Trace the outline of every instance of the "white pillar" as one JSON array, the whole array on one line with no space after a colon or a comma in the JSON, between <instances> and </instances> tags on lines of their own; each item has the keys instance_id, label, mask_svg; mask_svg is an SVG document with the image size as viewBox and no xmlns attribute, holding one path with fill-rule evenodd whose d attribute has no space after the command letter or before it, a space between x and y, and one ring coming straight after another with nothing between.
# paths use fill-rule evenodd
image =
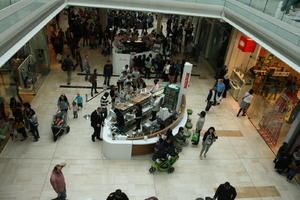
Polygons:
<instances>
[{"instance_id":1,"label":"white pillar","mask_svg":"<svg viewBox=\"0 0 300 200\"><path fill-rule=\"evenodd\" d=\"M187 89L188 89L191 76L192 68L193 65L190 63L186 62L184 66L183 74L182 77L180 90L177 103L176 110L178 111L182 103L181 100L182 102L182 96L187 94Z\"/></svg>"}]
</instances>

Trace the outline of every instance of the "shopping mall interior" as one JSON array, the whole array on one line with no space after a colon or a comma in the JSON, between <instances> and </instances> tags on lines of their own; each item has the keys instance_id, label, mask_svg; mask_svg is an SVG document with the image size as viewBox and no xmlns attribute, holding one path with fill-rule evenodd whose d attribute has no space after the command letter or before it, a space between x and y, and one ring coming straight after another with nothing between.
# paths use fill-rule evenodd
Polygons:
<instances>
[{"instance_id":1,"label":"shopping mall interior","mask_svg":"<svg viewBox=\"0 0 300 200\"><path fill-rule=\"evenodd\" d=\"M289 0L233 0L165 1L137 1L75 0L66 1L58 0L12 0L0 2L0 94L0 200L45 200L49 199L90 200L106 199L111 200L171 200L215 199L276 200L298 200L300 195L300 89L300 56L299 1ZM247 10L248 14L236 13L256 22L256 26L239 23L229 14L239 8ZM236 193L231 195L224 185L228 181ZM257 17L274 24L260 23ZM167 5L175 7L172 11ZM62 96L68 97L66 102Z\"/></svg>"}]
</instances>

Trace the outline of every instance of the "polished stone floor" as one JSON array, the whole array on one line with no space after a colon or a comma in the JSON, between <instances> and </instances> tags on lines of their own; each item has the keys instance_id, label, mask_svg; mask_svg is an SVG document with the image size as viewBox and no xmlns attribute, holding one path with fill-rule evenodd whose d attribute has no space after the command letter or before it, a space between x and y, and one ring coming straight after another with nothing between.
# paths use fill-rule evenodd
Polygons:
<instances>
[{"instance_id":1,"label":"polished stone floor","mask_svg":"<svg viewBox=\"0 0 300 200\"><path fill-rule=\"evenodd\" d=\"M56 163L64 161L68 164L64 170L67 186L68 198L72 200L90 200L105 199L109 193L117 188L124 190L132 200L140 200L153 195L157 196L161 200L188 200L206 196L212 196L218 184L228 181L241 190L247 188L240 197L250 197L244 199L263 200L269 199L280 200L298 200L300 195L299 187L295 182L289 183L273 170L273 161L274 155L251 124L247 118L235 118L238 105L231 97L225 99L220 106L212 108L207 117L204 129L214 126L218 130L222 131L218 140L211 148L206 159L199 160L200 147L194 147L190 145L183 150L178 161L175 165L175 170L174 174L158 173L152 175L148 173L151 162L150 155L136 157L128 161L118 161L106 160L101 153L102 143L98 141L93 143L90 138L92 131L89 121L83 118L84 114L89 114L99 105L100 97L96 98L85 104L83 110L79 112L79 119L73 119L69 113L71 130L69 134L63 136L54 144L50 127L52 117L56 110L57 97L64 92L71 101L78 92L82 95L89 94L89 89L68 89L58 87L65 84L66 75L54 64L51 71L32 103L32 107L37 111L40 124L39 128L41 137L39 142L33 143L33 137L24 142L18 141L10 141L0 156L0 200L47 200L56 196L51 186L49 180L52 169ZM194 109L192 118L194 124L196 120L196 113L205 108L205 98L209 89L214 82L211 71L205 61L201 59L201 63L193 68L193 74L200 74L200 76L193 76L188 93L188 107ZM100 56L99 50L82 49L82 53L91 55L91 65L101 70L105 59ZM254 187L271 187L280 193L278 194L266 196L260 194L256 188L252 193ZM88 85L84 78L73 73L71 85L81 86ZM235 135L226 134L226 131L241 131ZM98 83L102 84L103 78L99 76ZM116 82L115 76L112 82ZM146 82L151 84L152 80Z\"/></svg>"}]
</instances>

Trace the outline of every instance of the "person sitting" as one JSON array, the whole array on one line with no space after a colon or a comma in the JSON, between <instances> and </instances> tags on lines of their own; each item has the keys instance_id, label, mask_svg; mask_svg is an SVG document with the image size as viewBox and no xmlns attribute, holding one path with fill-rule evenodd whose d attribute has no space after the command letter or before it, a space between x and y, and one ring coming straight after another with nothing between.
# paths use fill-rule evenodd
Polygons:
<instances>
[{"instance_id":1,"label":"person sitting","mask_svg":"<svg viewBox=\"0 0 300 200\"><path fill-rule=\"evenodd\" d=\"M110 193L106 200L129 200L129 199L125 193L120 190L122 189L118 189L114 192Z\"/></svg>"},{"instance_id":2,"label":"person sitting","mask_svg":"<svg viewBox=\"0 0 300 200\"><path fill-rule=\"evenodd\" d=\"M155 146L155 147L157 151L161 151L163 149L164 145L164 140L160 137Z\"/></svg>"}]
</instances>

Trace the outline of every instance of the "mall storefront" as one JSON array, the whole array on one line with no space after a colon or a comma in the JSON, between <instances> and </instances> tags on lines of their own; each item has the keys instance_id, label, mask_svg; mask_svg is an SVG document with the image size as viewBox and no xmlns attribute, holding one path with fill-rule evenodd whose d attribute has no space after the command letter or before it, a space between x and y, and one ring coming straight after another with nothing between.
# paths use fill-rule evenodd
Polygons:
<instances>
[{"instance_id":1,"label":"mall storefront","mask_svg":"<svg viewBox=\"0 0 300 200\"><path fill-rule=\"evenodd\" d=\"M47 39L44 34L45 29L41 29L29 42L27 42L24 46L18 50L16 54L7 61L4 65L0 67L0 97L2 102L4 100L5 107L8 107L9 101L11 97L15 97L18 101L29 102L31 101L41 85L45 76L49 73L50 67L50 61L48 55L48 50ZM7 111L10 109L6 109L6 113Z\"/></svg>"},{"instance_id":2,"label":"mall storefront","mask_svg":"<svg viewBox=\"0 0 300 200\"><path fill-rule=\"evenodd\" d=\"M281 145L285 140L291 126L300 110L300 105L299 101L300 97L299 87L300 81L300 74L285 63L245 35L237 30L234 30L232 33L225 63L227 66L230 79L231 91L233 98L240 103L244 94L252 88L255 94L250 107L247 113L250 120L272 150L276 153Z\"/></svg>"}]
</instances>

